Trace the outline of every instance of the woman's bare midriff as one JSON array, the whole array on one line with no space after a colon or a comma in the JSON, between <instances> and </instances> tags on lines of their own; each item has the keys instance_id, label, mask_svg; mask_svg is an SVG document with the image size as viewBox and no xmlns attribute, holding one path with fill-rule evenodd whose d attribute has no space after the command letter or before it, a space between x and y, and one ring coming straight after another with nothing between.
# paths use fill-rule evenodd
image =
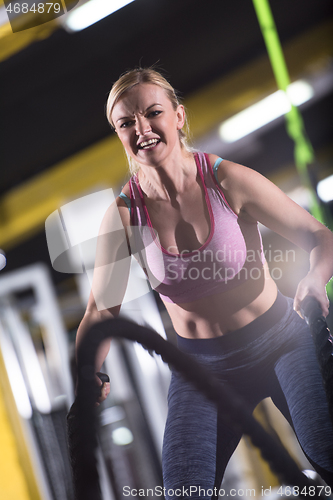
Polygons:
<instances>
[{"instance_id":1,"label":"woman's bare midriff","mask_svg":"<svg viewBox=\"0 0 333 500\"><path fill-rule=\"evenodd\" d=\"M189 303L177 304L165 302L166 308L169 314L175 330L180 336L188 338L211 338L220 336L238 329L248 324L267 311L273 304L277 295L277 286L269 274L268 267L265 263L265 275L259 280L248 279L246 282L229 291L214 295L209 296Z\"/></svg>"}]
</instances>

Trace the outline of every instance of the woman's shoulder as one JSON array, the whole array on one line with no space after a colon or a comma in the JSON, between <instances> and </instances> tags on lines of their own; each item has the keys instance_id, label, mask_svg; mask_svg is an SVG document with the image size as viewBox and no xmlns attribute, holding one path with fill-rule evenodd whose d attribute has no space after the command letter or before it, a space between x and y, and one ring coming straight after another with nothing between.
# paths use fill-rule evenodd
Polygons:
<instances>
[{"instance_id":1,"label":"woman's shoulder","mask_svg":"<svg viewBox=\"0 0 333 500\"><path fill-rule=\"evenodd\" d=\"M124 199L124 198L118 195L108 208L105 213L102 223L101 230L106 232L111 227L117 227L119 230L119 222L121 221L122 225L125 227L130 225L130 215L128 205ZM128 183L122 188L121 192L130 200L130 192L129 183ZM120 216L120 221L118 220Z\"/></svg>"},{"instance_id":2,"label":"woman's shoulder","mask_svg":"<svg viewBox=\"0 0 333 500\"><path fill-rule=\"evenodd\" d=\"M222 157L215 154L213 154L209 153L208 156L210 163L212 167L219 161L219 170L224 171L228 173L230 169L234 166L235 167L242 167L242 165L240 165L232 161L225 159Z\"/></svg>"},{"instance_id":3,"label":"woman's shoulder","mask_svg":"<svg viewBox=\"0 0 333 500\"><path fill-rule=\"evenodd\" d=\"M221 157L217 156L219 155L209 153L208 156L210 163L213 166L214 165L216 161L220 159Z\"/></svg>"},{"instance_id":4,"label":"woman's shoulder","mask_svg":"<svg viewBox=\"0 0 333 500\"><path fill-rule=\"evenodd\" d=\"M218 160L223 160L218 164L217 171L217 175L219 183L224 184L229 181L233 181L247 174L248 168L244 166L229 160L223 158L215 154L208 154L209 160L212 167L215 165Z\"/></svg>"},{"instance_id":5,"label":"woman's shoulder","mask_svg":"<svg viewBox=\"0 0 333 500\"><path fill-rule=\"evenodd\" d=\"M130 225L130 215L129 208L130 196L130 192L129 181L122 187L121 192L122 196L117 196L115 201L122 221L123 225L126 226Z\"/></svg>"},{"instance_id":6,"label":"woman's shoulder","mask_svg":"<svg viewBox=\"0 0 333 500\"><path fill-rule=\"evenodd\" d=\"M116 198L117 204L117 206L126 206L126 202L125 202L124 198L126 198L130 199L130 190L129 181L122 187L121 191L120 195L122 195Z\"/></svg>"},{"instance_id":7,"label":"woman's shoulder","mask_svg":"<svg viewBox=\"0 0 333 500\"><path fill-rule=\"evenodd\" d=\"M255 185L261 184L263 177L259 174L250 168L229 160L223 159L218 166L216 176L219 184L229 204L235 213L241 215L245 197L245 200L253 191L252 187ZM209 159L212 165L221 157L214 154L209 154Z\"/></svg>"},{"instance_id":8,"label":"woman's shoulder","mask_svg":"<svg viewBox=\"0 0 333 500\"><path fill-rule=\"evenodd\" d=\"M245 179L253 178L257 181L259 177L263 177L263 176L251 168L227 159L224 159L219 156L215 154L208 154L209 159L212 166L213 167L217 160L222 159L218 166L218 175L220 182L230 180L234 180L245 181Z\"/></svg>"}]
</instances>

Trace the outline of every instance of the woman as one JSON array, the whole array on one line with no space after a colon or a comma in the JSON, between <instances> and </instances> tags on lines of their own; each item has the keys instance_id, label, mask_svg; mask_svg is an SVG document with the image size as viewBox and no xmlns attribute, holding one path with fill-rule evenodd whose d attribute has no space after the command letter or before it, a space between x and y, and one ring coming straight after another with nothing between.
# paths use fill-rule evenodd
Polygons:
<instances>
[{"instance_id":1,"label":"woman","mask_svg":"<svg viewBox=\"0 0 333 500\"><path fill-rule=\"evenodd\" d=\"M126 73L112 86L107 105L107 116L123 145L132 165L133 175L107 213L101 227L92 291L87 310L78 332L78 342L93 323L118 315L126 284L128 265L123 252L129 248L136 254L156 291L160 293L178 336L178 348L194 356L222 381L230 384L252 408L269 395L294 428L303 450L315 468L328 484L333 485L333 434L312 341L308 328L299 314L302 300L308 295L314 296L320 304L325 317L328 313L328 301L325 288L333 273L333 234L281 192L278 188L257 172L212 154L194 153L187 147L184 134L185 112L169 83L158 73L150 69L137 69ZM220 486L225 467L241 436L223 424L218 414L228 408L217 408L198 393L178 373L173 373L169 394L169 411L164 438L163 457L164 485L166 489L201 487L201 492ZM258 229L258 221L310 253L310 270L298 286L294 301L281 295L269 274ZM100 368L110 346L106 343L99 352L96 369ZM121 287L114 281L120 261L122 281Z\"/></svg>"}]
</instances>

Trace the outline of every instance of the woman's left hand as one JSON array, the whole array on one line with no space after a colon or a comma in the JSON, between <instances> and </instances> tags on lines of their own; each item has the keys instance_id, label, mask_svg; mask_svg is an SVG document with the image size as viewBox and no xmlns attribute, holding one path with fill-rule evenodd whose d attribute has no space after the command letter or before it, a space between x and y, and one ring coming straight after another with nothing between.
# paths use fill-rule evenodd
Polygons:
<instances>
[{"instance_id":1,"label":"woman's left hand","mask_svg":"<svg viewBox=\"0 0 333 500\"><path fill-rule=\"evenodd\" d=\"M302 317L300 310L302 301L308 296L314 297L319 303L324 317L328 316L329 310L329 301L326 293L326 289L325 284L320 281L317 274L313 275L310 271L305 278L301 280L297 288L294 300L294 310Z\"/></svg>"}]
</instances>

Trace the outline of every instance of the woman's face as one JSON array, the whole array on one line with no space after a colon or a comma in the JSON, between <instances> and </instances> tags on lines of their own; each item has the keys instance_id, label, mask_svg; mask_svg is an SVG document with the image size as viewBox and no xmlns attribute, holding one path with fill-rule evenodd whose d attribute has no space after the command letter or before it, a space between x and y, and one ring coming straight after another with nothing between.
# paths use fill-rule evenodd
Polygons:
<instances>
[{"instance_id":1,"label":"woman's face","mask_svg":"<svg viewBox=\"0 0 333 500\"><path fill-rule=\"evenodd\" d=\"M153 84L142 83L125 92L116 104L112 112L112 119L117 133L126 151L134 160L143 165L160 165L171 154L181 148L178 131L184 126L184 108L180 105L175 110L163 88Z\"/></svg>"}]
</instances>

